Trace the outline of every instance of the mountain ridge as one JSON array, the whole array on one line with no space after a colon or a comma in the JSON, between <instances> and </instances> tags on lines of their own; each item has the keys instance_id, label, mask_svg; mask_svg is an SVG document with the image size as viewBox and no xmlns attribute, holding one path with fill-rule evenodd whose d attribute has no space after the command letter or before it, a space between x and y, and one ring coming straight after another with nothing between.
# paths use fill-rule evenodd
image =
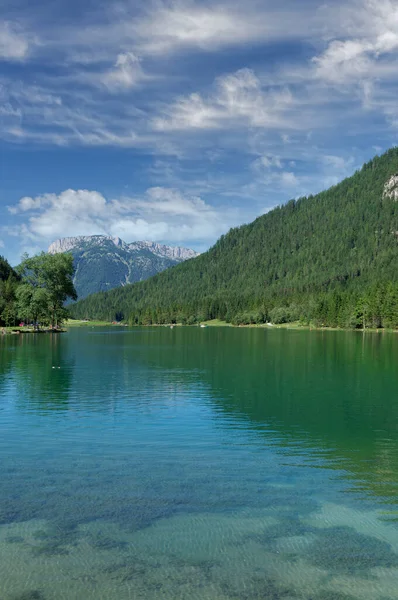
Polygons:
<instances>
[{"instance_id":1,"label":"mountain ridge","mask_svg":"<svg viewBox=\"0 0 398 600\"><path fill-rule=\"evenodd\" d=\"M81 299L92 293L109 290L116 287L143 280L157 273L198 255L195 251L187 248L166 246L155 242L141 241L126 243L121 238L103 235L81 236L61 238L51 243L48 249L48 253L53 254L69 252L73 255L75 272L73 281L78 294Z\"/></svg>"},{"instance_id":2,"label":"mountain ridge","mask_svg":"<svg viewBox=\"0 0 398 600\"><path fill-rule=\"evenodd\" d=\"M60 238L51 243L48 248L47 252L53 254L71 251L77 246L84 244L95 244L100 245L105 241L111 241L115 246L133 250L147 249L159 256L170 258L181 261L196 257L200 254L189 248L178 246L170 246L151 241L137 241L129 243L124 242L121 238L103 235L93 235L91 236L80 236Z\"/></svg>"}]
</instances>

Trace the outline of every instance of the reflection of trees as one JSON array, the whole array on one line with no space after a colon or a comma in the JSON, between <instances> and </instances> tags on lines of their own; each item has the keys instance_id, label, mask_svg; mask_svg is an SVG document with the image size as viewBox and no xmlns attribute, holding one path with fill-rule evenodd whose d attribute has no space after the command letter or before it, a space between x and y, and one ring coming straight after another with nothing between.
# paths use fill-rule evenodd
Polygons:
<instances>
[{"instance_id":1,"label":"reflection of trees","mask_svg":"<svg viewBox=\"0 0 398 600\"><path fill-rule=\"evenodd\" d=\"M12 369L13 361L15 357L14 353L16 348L18 340L13 339L14 336L4 336L0 334L0 393L2 393L7 383Z\"/></svg>"},{"instance_id":2,"label":"reflection of trees","mask_svg":"<svg viewBox=\"0 0 398 600\"><path fill-rule=\"evenodd\" d=\"M189 388L191 397L196 385L209 391L215 420L220 415L223 425L243 422L264 437L264 442L307 459L329 468L342 469L355 483L355 487L395 502L398 489L398 439L396 434L398 421L397 380L398 338L393 334L332 333L253 329L150 328L141 330L76 330L64 335L7 336L6 340L0 340L0 386L14 374L18 393L18 405L21 409L46 410L64 409L73 406L77 411L100 412L115 411L115 417L132 409L156 410L154 399L182 400ZM14 351L2 351L10 345Z\"/></svg>"},{"instance_id":3,"label":"reflection of trees","mask_svg":"<svg viewBox=\"0 0 398 600\"><path fill-rule=\"evenodd\" d=\"M15 375L18 396L17 403L20 408L45 411L64 410L68 408L72 374L73 361L68 355L68 341L63 334L21 334L18 338L17 348L13 354L13 368Z\"/></svg>"},{"instance_id":4,"label":"reflection of trees","mask_svg":"<svg viewBox=\"0 0 398 600\"><path fill-rule=\"evenodd\" d=\"M334 332L310 332L219 329L200 331L192 328L171 332L162 329L151 333L149 346L143 345L140 358L168 369L179 368L187 371L187 375L192 380L192 370L196 370L198 379L209 385L216 410L231 417L248 420L254 430L261 432L274 446L283 448L285 452L302 450L309 459L318 457L325 467L344 470L348 478L354 479L356 489L362 488L392 501L398 496L398 439L396 434L398 420L397 383L398 340L395 335ZM177 378L182 379L182 371L178 370ZM154 336L161 342L156 344Z\"/></svg>"}]
</instances>

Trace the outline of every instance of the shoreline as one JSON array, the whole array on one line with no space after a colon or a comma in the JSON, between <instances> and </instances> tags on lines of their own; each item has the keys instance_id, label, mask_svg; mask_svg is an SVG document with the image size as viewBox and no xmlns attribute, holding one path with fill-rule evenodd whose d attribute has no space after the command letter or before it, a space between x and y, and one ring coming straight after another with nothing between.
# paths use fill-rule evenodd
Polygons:
<instances>
[{"instance_id":1,"label":"shoreline","mask_svg":"<svg viewBox=\"0 0 398 600\"><path fill-rule=\"evenodd\" d=\"M0 337L7 335L15 335L38 334L44 334L53 333L55 334L64 333L67 331L64 327L56 329L43 328L41 329L33 329L30 327L25 327L12 326L8 327L0 327Z\"/></svg>"},{"instance_id":2,"label":"shoreline","mask_svg":"<svg viewBox=\"0 0 398 600\"><path fill-rule=\"evenodd\" d=\"M194 325L172 324L131 325L121 322L119 323L95 320L91 321L83 320L74 320L70 319L64 323L63 327L56 331L45 329L37 331L30 328L6 327L0 328L0 337L11 335L32 334L36 333L40 334L47 333L62 333L67 332L69 328L74 328L83 327L87 328L106 327L129 327L133 328L140 327L164 327L168 328L183 327L199 327L206 328L225 327L238 329L244 328L274 330L276 329L294 331L336 332L371 333L398 333L398 330L378 328L354 329L331 327L318 327L310 325L303 325L297 322L282 324L269 324L271 323L237 325L216 319L202 322Z\"/></svg>"},{"instance_id":3,"label":"shoreline","mask_svg":"<svg viewBox=\"0 0 398 600\"><path fill-rule=\"evenodd\" d=\"M162 324L140 325L129 325L123 322L119 323L101 321L69 320L63 325L66 329L70 327L137 327L165 327L169 328L182 327L201 327L205 328L210 327L247 328L272 330L277 329L300 331L331 331L348 332L371 333L398 333L396 329L373 328L359 329L354 329L334 327L319 327L311 325L303 325L298 322L287 323L283 324L267 324L269 323L258 324L234 325L225 321L214 319L215 320L204 321L200 323L192 325L184 325L180 323L174 324L170 323Z\"/></svg>"}]
</instances>

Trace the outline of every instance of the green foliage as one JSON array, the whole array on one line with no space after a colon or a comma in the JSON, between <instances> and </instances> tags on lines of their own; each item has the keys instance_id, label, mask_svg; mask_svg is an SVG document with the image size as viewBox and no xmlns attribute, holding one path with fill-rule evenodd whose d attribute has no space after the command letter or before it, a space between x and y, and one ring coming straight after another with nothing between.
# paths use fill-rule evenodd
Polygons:
<instances>
[{"instance_id":1,"label":"green foliage","mask_svg":"<svg viewBox=\"0 0 398 600\"><path fill-rule=\"evenodd\" d=\"M383 197L384 186L391 176L398 173L398 149L394 148L381 157L376 157L351 177L318 195L291 201L258 218L252 223L230 230L207 252L195 259L181 264L140 283L93 295L72 307L72 314L78 318L95 318L113 320L117 312L122 312L131 323L165 323L183 319L188 322L218 318L236 323L261 322L263 318L280 323L297 320L322 326L365 328L370 327L397 327L398 271L398 204L394 199Z\"/></svg>"},{"instance_id":2,"label":"green foliage","mask_svg":"<svg viewBox=\"0 0 398 600\"><path fill-rule=\"evenodd\" d=\"M16 273L5 258L2 256L0 256L0 281L4 281L8 279L11 275L12 276L17 279L17 275Z\"/></svg>"},{"instance_id":3,"label":"green foliage","mask_svg":"<svg viewBox=\"0 0 398 600\"><path fill-rule=\"evenodd\" d=\"M17 319L15 300L15 291L19 282L19 277L6 260L6 259L0 256L0 325L13 326Z\"/></svg>"},{"instance_id":4,"label":"green foliage","mask_svg":"<svg viewBox=\"0 0 398 600\"><path fill-rule=\"evenodd\" d=\"M40 321L50 321L52 326L56 326L66 317L65 302L70 298L76 301L77 295L73 283L73 257L69 254L59 254L51 255L43 252L35 257L25 257L18 269L23 281L17 292L17 303L18 313L27 320Z\"/></svg>"},{"instance_id":5,"label":"green foliage","mask_svg":"<svg viewBox=\"0 0 398 600\"><path fill-rule=\"evenodd\" d=\"M67 315L64 305L68 298L76 299L77 295L73 285L73 256L62 254L54 255L42 254L30 258L26 255L17 270L18 274L9 267L7 279L0 281L0 319L4 325L14 325L20 320L31 322L46 324L50 323L54 326L58 326ZM7 275L5 268L2 272Z\"/></svg>"}]
</instances>

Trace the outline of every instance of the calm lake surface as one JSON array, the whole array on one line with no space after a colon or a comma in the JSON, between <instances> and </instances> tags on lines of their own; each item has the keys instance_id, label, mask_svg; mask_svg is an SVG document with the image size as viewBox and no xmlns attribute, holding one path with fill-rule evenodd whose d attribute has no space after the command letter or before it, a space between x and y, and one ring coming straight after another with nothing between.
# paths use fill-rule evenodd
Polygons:
<instances>
[{"instance_id":1,"label":"calm lake surface","mask_svg":"<svg viewBox=\"0 0 398 600\"><path fill-rule=\"evenodd\" d=\"M398 335L251 329L193 328L79 328L62 335L7 336L0 339L0 600L116 599L287 600L398 600Z\"/></svg>"}]
</instances>

